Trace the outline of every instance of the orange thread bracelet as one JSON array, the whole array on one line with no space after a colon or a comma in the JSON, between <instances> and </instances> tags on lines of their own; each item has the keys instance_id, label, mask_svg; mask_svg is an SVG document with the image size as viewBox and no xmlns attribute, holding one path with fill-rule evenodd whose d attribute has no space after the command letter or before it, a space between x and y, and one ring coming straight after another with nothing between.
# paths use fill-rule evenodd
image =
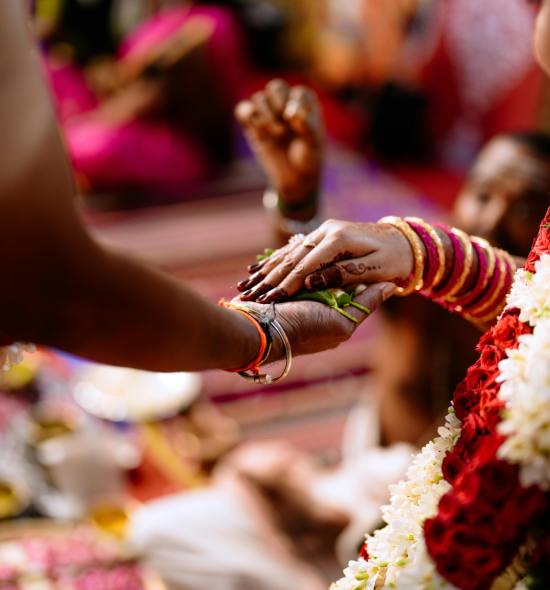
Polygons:
<instances>
[{"instance_id":1,"label":"orange thread bracelet","mask_svg":"<svg viewBox=\"0 0 550 590\"><path fill-rule=\"evenodd\" d=\"M242 368L234 369L227 369L224 371L235 373L245 372L249 371L256 375L259 371L259 367L264 359L268 344L267 336L259 322L251 315L246 311L224 300L220 300L219 305L221 306L239 313L248 319L256 328L260 337L260 345L258 353L254 359L249 364Z\"/></svg>"}]
</instances>

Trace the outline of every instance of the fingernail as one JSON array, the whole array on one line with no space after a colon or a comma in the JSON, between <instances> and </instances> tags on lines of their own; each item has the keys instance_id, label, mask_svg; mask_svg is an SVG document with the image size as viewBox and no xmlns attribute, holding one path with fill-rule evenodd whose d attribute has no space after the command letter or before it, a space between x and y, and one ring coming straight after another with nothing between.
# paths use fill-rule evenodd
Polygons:
<instances>
[{"instance_id":1,"label":"fingernail","mask_svg":"<svg viewBox=\"0 0 550 590\"><path fill-rule=\"evenodd\" d=\"M288 294L283 289L277 288L270 292L257 299L258 302L266 304L269 303L277 302L285 298Z\"/></svg>"},{"instance_id":2,"label":"fingernail","mask_svg":"<svg viewBox=\"0 0 550 590\"><path fill-rule=\"evenodd\" d=\"M245 279L247 280L239 281L241 282L237 283L237 289L240 291L245 291L248 287L249 279Z\"/></svg>"},{"instance_id":3,"label":"fingernail","mask_svg":"<svg viewBox=\"0 0 550 590\"><path fill-rule=\"evenodd\" d=\"M307 289L313 291L323 290L326 286L326 282L324 277L322 273L318 272L319 273L314 273L310 275L306 278L305 284Z\"/></svg>"},{"instance_id":4,"label":"fingernail","mask_svg":"<svg viewBox=\"0 0 550 590\"><path fill-rule=\"evenodd\" d=\"M384 301L390 297L396 292L397 288L396 284L390 283L383 288L382 295L383 301Z\"/></svg>"},{"instance_id":5,"label":"fingernail","mask_svg":"<svg viewBox=\"0 0 550 590\"><path fill-rule=\"evenodd\" d=\"M252 288L259 284L265 277L265 274L261 273L262 272L257 272L249 278L247 282L247 286L248 288Z\"/></svg>"},{"instance_id":6,"label":"fingernail","mask_svg":"<svg viewBox=\"0 0 550 590\"><path fill-rule=\"evenodd\" d=\"M254 273L258 271L261 267L261 263L254 263L256 264L249 265L247 269L249 273Z\"/></svg>"}]
</instances>

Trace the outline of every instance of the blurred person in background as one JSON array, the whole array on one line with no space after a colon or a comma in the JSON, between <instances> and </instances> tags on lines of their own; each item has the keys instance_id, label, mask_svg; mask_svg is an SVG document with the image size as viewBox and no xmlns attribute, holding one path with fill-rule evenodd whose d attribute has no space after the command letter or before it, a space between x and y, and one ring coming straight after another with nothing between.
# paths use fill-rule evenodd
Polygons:
<instances>
[{"instance_id":1,"label":"blurred person in background","mask_svg":"<svg viewBox=\"0 0 550 590\"><path fill-rule=\"evenodd\" d=\"M230 113L245 83L249 67L243 48L243 33L231 11L218 5L203 6L198 2L181 3L176 7L162 10L145 20L118 44L112 31L110 18L113 2L94 3L84 6L74 0L64 2L58 29L50 34L46 46L46 64L75 172L83 190L145 193L149 197L179 197L230 160L232 139ZM89 28L90 12L103 22L101 27Z\"/></svg>"}]
</instances>

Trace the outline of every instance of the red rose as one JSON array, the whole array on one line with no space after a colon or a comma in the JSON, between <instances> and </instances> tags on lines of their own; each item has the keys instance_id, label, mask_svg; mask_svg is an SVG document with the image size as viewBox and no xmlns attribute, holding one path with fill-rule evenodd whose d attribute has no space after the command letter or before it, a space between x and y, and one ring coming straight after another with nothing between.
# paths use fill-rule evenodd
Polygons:
<instances>
[{"instance_id":1,"label":"red rose","mask_svg":"<svg viewBox=\"0 0 550 590\"><path fill-rule=\"evenodd\" d=\"M480 493L483 498L490 503L500 504L511 495L518 485L518 468L505 461L499 460L488 463L480 470L480 480L481 486Z\"/></svg>"},{"instance_id":2,"label":"red rose","mask_svg":"<svg viewBox=\"0 0 550 590\"><path fill-rule=\"evenodd\" d=\"M493 334L495 343L501 350L517 347L519 335L530 332L530 328L521 322L519 320L518 316L514 314L507 314L501 318L499 322L495 326Z\"/></svg>"},{"instance_id":3,"label":"red rose","mask_svg":"<svg viewBox=\"0 0 550 590\"><path fill-rule=\"evenodd\" d=\"M494 327L490 329L480 338L480 339L476 348L480 352L485 346L489 346L494 345Z\"/></svg>"},{"instance_id":4,"label":"red rose","mask_svg":"<svg viewBox=\"0 0 550 590\"><path fill-rule=\"evenodd\" d=\"M366 541L362 546L359 555L359 557L364 559L364 560L368 561L369 557L367 543Z\"/></svg>"},{"instance_id":5,"label":"red rose","mask_svg":"<svg viewBox=\"0 0 550 590\"><path fill-rule=\"evenodd\" d=\"M466 377L466 386L474 393L478 394L486 387L492 384L495 379L494 371L488 371L478 366L474 365L468 369Z\"/></svg>"},{"instance_id":6,"label":"red rose","mask_svg":"<svg viewBox=\"0 0 550 590\"><path fill-rule=\"evenodd\" d=\"M480 481L479 474L475 471L467 471L456 481L454 489L454 494L458 502L463 505L468 506L476 501L479 495L480 485Z\"/></svg>"},{"instance_id":7,"label":"red rose","mask_svg":"<svg viewBox=\"0 0 550 590\"><path fill-rule=\"evenodd\" d=\"M434 517L436 518L427 519L424 524L424 536L429 553L434 557L438 555L445 555L449 553L451 542L448 532L448 523L439 517Z\"/></svg>"},{"instance_id":8,"label":"red rose","mask_svg":"<svg viewBox=\"0 0 550 590\"><path fill-rule=\"evenodd\" d=\"M483 437L478 445L474 455L471 458L471 464L477 469L495 461L496 453L502 442L502 436L492 433ZM482 477L481 471L479 476Z\"/></svg>"},{"instance_id":9,"label":"red rose","mask_svg":"<svg viewBox=\"0 0 550 590\"><path fill-rule=\"evenodd\" d=\"M457 453L453 452L449 452L445 457L442 463L442 473L445 480L452 484L453 484L460 475L465 468L465 464L462 458Z\"/></svg>"},{"instance_id":10,"label":"red rose","mask_svg":"<svg viewBox=\"0 0 550 590\"><path fill-rule=\"evenodd\" d=\"M498 364L505 356L501 349L495 346L488 346L490 345L484 347L481 353L480 360L481 368L482 368L488 371L493 371L497 369Z\"/></svg>"},{"instance_id":11,"label":"red rose","mask_svg":"<svg viewBox=\"0 0 550 590\"><path fill-rule=\"evenodd\" d=\"M444 521L449 522L459 522L463 520L462 507L459 497L452 490L442 497L439 503L437 516Z\"/></svg>"},{"instance_id":12,"label":"red rose","mask_svg":"<svg viewBox=\"0 0 550 590\"><path fill-rule=\"evenodd\" d=\"M516 492L509 497L504 504L501 511L502 518L508 522L518 525L527 525L534 519L540 516L546 505L546 499L545 495L539 488L535 486L525 489L518 486Z\"/></svg>"},{"instance_id":13,"label":"red rose","mask_svg":"<svg viewBox=\"0 0 550 590\"><path fill-rule=\"evenodd\" d=\"M474 412L471 412L464 420L462 424L461 435L454 447L454 452L461 456L463 458L473 456L482 442L484 437L489 433L482 418Z\"/></svg>"},{"instance_id":14,"label":"red rose","mask_svg":"<svg viewBox=\"0 0 550 590\"><path fill-rule=\"evenodd\" d=\"M466 546L462 553L463 563L467 564L468 569L473 572L480 578L485 578L493 576L499 573L503 568L503 559L499 552L496 548L486 545L474 545Z\"/></svg>"},{"instance_id":15,"label":"red rose","mask_svg":"<svg viewBox=\"0 0 550 590\"><path fill-rule=\"evenodd\" d=\"M479 396L467 387L466 381L462 381L457 387L454 393L453 400L453 406L457 417L462 421L464 420L469 413L477 408L479 403Z\"/></svg>"}]
</instances>

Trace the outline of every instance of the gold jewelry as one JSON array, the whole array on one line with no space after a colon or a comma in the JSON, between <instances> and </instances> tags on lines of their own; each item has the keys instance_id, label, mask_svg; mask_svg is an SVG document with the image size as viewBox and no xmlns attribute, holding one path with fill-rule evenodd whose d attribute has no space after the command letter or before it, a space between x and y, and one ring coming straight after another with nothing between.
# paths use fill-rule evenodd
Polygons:
<instances>
[{"instance_id":1,"label":"gold jewelry","mask_svg":"<svg viewBox=\"0 0 550 590\"><path fill-rule=\"evenodd\" d=\"M486 279L484 283L479 290L481 291L485 289L489 283L492 276L493 276L496 266L496 256L495 251L491 244L486 240L476 236L471 237L471 241L478 244L485 252L487 256L487 266Z\"/></svg>"},{"instance_id":2,"label":"gold jewelry","mask_svg":"<svg viewBox=\"0 0 550 590\"><path fill-rule=\"evenodd\" d=\"M412 251L414 260L414 266L412 276L408 284L404 287L398 287L397 294L401 296L405 296L410 294L423 288L424 257L422 247L422 242L414 230L410 227L408 223L401 218L394 216L387 216L380 219L378 223L384 223L392 225L402 233L408 241Z\"/></svg>"},{"instance_id":3,"label":"gold jewelry","mask_svg":"<svg viewBox=\"0 0 550 590\"><path fill-rule=\"evenodd\" d=\"M456 228L452 228L451 231L461 242L463 246L465 255L463 271L453 287L444 297L445 300L450 302L454 301L463 288L471 273L473 262L474 250L469 236L464 232Z\"/></svg>"},{"instance_id":4,"label":"gold jewelry","mask_svg":"<svg viewBox=\"0 0 550 590\"><path fill-rule=\"evenodd\" d=\"M433 226L429 224L422 219L417 217L406 217L405 220L409 220L421 226L429 235L433 241L437 250L438 262L438 269L433 279L432 284L424 287L432 289L437 287L445 275L446 265L446 259L444 247L441 238Z\"/></svg>"},{"instance_id":5,"label":"gold jewelry","mask_svg":"<svg viewBox=\"0 0 550 590\"><path fill-rule=\"evenodd\" d=\"M501 294L507 275L507 263L511 265L511 259L507 253L501 250L497 250L498 268L499 266L500 274L498 284L490 298L479 306L473 309L468 311L468 315L474 319L474 321L483 321L488 315L491 320L491 316L496 317L496 311L500 305L484 316L479 316L488 309L490 309L497 303L498 298Z\"/></svg>"}]
</instances>

